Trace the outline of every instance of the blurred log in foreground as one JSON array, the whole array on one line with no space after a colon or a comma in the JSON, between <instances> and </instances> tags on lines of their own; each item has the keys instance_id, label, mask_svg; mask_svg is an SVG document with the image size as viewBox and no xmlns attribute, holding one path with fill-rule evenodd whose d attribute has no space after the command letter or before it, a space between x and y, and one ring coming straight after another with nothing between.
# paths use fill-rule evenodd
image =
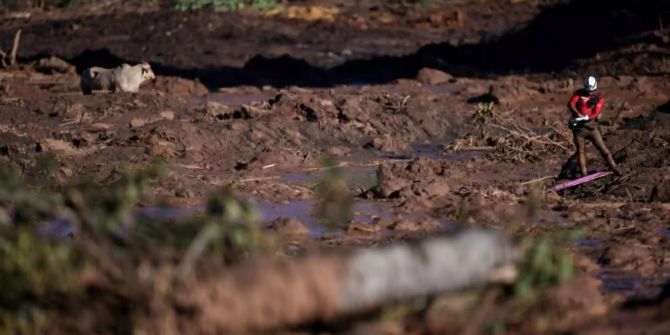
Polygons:
<instances>
[{"instance_id":1,"label":"blurred log in foreground","mask_svg":"<svg viewBox=\"0 0 670 335\"><path fill-rule=\"evenodd\" d=\"M267 262L239 267L221 275L212 275L197 279L197 284L183 289L177 296L177 304L193 316L184 327L195 332L208 333L250 333L317 320L325 320L406 299L485 285L494 281L513 280L515 275L514 265L520 256L518 249L507 237L498 232L480 229L467 229L452 234L431 237L414 243L399 243L375 249L362 249L351 252L309 256L297 261L285 262Z\"/></svg>"}]
</instances>

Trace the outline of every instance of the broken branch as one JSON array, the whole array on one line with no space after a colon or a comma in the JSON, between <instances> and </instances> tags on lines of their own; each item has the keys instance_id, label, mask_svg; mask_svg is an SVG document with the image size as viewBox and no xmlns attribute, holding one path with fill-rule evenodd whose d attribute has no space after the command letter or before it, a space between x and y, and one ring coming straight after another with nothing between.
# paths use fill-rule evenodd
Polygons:
<instances>
[{"instance_id":1,"label":"broken branch","mask_svg":"<svg viewBox=\"0 0 670 335\"><path fill-rule=\"evenodd\" d=\"M20 41L21 34L22 30L20 28L16 33L14 39L12 48L9 57L9 65L11 66L15 66L16 64L16 57Z\"/></svg>"}]
</instances>

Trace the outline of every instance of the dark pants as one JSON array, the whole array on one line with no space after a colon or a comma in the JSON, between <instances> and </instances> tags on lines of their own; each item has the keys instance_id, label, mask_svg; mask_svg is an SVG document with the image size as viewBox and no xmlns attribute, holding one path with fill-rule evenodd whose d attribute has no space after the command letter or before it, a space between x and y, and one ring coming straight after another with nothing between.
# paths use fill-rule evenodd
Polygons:
<instances>
[{"instance_id":1,"label":"dark pants","mask_svg":"<svg viewBox=\"0 0 670 335\"><path fill-rule=\"evenodd\" d=\"M586 149L585 151L586 140L589 140L598 150L608 165L610 169L617 173L619 173L617 166L613 159L612 155L606 146L603 140L602 135L597 125L580 125L572 129L579 162L580 170L583 176L587 175L586 158Z\"/></svg>"}]
</instances>

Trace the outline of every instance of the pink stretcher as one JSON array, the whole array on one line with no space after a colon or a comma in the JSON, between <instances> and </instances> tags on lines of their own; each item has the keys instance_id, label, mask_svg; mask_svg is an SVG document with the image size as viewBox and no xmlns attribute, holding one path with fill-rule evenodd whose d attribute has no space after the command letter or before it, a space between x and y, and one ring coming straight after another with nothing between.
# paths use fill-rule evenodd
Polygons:
<instances>
[{"instance_id":1,"label":"pink stretcher","mask_svg":"<svg viewBox=\"0 0 670 335\"><path fill-rule=\"evenodd\" d=\"M597 172L577 179L568 181L554 186L551 188L555 191L559 191L568 188L576 186L602 177L612 174L612 172Z\"/></svg>"}]
</instances>

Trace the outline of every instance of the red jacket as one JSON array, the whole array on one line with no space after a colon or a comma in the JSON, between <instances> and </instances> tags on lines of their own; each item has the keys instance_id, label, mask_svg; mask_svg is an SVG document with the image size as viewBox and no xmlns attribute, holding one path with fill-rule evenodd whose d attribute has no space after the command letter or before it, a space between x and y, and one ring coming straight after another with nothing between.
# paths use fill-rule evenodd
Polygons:
<instances>
[{"instance_id":1,"label":"red jacket","mask_svg":"<svg viewBox=\"0 0 670 335\"><path fill-rule=\"evenodd\" d=\"M584 89L578 89L573 95L568 104L576 108L576 109L581 115L585 115L589 117L589 120L592 120L596 118L601 114L605 101L598 93L591 94L591 93Z\"/></svg>"}]
</instances>

